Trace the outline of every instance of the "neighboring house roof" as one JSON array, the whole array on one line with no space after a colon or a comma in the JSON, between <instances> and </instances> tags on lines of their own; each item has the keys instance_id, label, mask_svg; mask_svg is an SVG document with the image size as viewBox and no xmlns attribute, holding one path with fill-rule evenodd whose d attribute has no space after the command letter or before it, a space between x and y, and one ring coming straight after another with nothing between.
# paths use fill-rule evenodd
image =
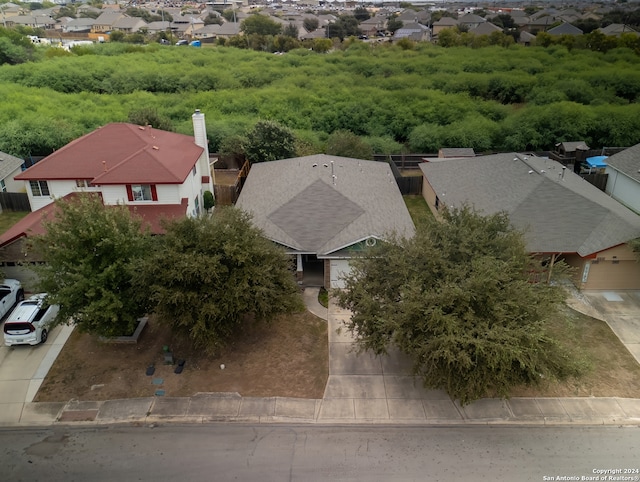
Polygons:
<instances>
[{"instance_id":1,"label":"neighboring house roof","mask_svg":"<svg viewBox=\"0 0 640 482\"><path fill-rule=\"evenodd\" d=\"M124 30L136 32L140 29L146 26L147 24L143 19L136 17L126 17L122 17L117 19L111 26L115 29Z\"/></svg>"},{"instance_id":2,"label":"neighboring house roof","mask_svg":"<svg viewBox=\"0 0 640 482\"><path fill-rule=\"evenodd\" d=\"M558 26L551 28L546 32L550 35L580 35L584 34L582 30L566 22Z\"/></svg>"},{"instance_id":3,"label":"neighboring house roof","mask_svg":"<svg viewBox=\"0 0 640 482\"><path fill-rule=\"evenodd\" d=\"M519 34L519 39L518 41L522 43L529 43L535 40L536 36L530 33L525 31L521 31Z\"/></svg>"},{"instance_id":4,"label":"neighboring house roof","mask_svg":"<svg viewBox=\"0 0 640 482\"><path fill-rule=\"evenodd\" d=\"M403 237L414 235L414 226L388 164L384 162L375 162L320 154L297 158L253 164L236 206L253 214L253 221L269 239L297 251L325 256L372 237L383 239L393 231ZM332 169L335 176L335 185L332 179Z\"/></svg>"},{"instance_id":5,"label":"neighboring house roof","mask_svg":"<svg viewBox=\"0 0 640 482\"><path fill-rule=\"evenodd\" d=\"M438 157L445 158L450 158L471 157L475 157L475 152L473 148L440 148Z\"/></svg>"},{"instance_id":6,"label":"neighboring house roof","mask_svg":"<svg viewBox=\"0 0 640 482\"><path fill-rule=\"evenodd\" d=\"M458 20L450 17L442 17L441 19L433 23L434 26L454 26L458 25Z\"/></svg>"},{"instance_id":7,"label":"neighboring house roof","mask_svg":"<svg viewBox=\"0 0 640 482\"><path fill-rule=\"evenodd\" d=\"M408 23L394 32L393 39L398 40L404 38L408 38L417 41L421 41L429 38L430 31L428 27L418 23Z\"/></svg>"},{"instance_id":8,"label":"neighboring house roof","mask_svg":"<svg viewBox=\"0 0 640 482\"><path fill-rule=\"evenodd\" d=\"M193 137L146 127L123 123L111 123L73 141L45 158L16 177L17 180L54 180L85 179L96 185L117 184L182 184L204 150L196 145Z\"/></svg>"},{"instance_id":9,"label":"neighboring house roof","mask_svg":"<svg viewBox=\"0 0 640 482\"><path fill-rule=\"evenodd\" d=\"M42 208L30 213L15 224L5 232L0 235L0 248L13 242L22 237L36 236L45 234L44 221L54 219L55 214L58 210L56 203L50 203ZM173 204L169 205L163 204L131 205L126 206L133 213L138 215L142 218L144 226L148 226L152 234L163 234L164 230L161 224L161 220L166 219L176 219L183 218L186 214L188 203L188 199L185 198L181 200L181 204ZM75 198L79 194L74 192L66 195L62 199L67 201Z\"/></svg>"},{"instance_id":10,"label":"neighboring house roof","mask_svg":"<svg viewBox=\"0 0 640 482\"><path fill-rule=\"evenodd\" d=\"M468 13L458 18L458 23L461 24L479 24L483 23L487 21L486 19L477 15L470 13Z\"/></svg>"},{"instance_id":11,"label":"neighboring house roof","mask_svg":"<svg viewBox=\"0 0 640 482\"><path fill-rule=\"evenodd\" d=\"M467 159L454 159L443 162L421 162L420 167L427 181L445 205L459 207L466 203L486 215L506 211L514 225L524 230L528 248L532 252L559 253L577 253L583 257L624 243L640 236L640 217L559 163L545 158L508 153Z\"/></svg>"},{"instance_id":12,"label":"neighboring house roof","mask_svg":"<svg viewBox=\"0 0 640 482\"><path fill-rule=\"evenodd\" d=\"M619 36L623 34L633 34L637 36L640 34L632 28L626 25L622 24L611 24L607 26L599 29L598 29L602 34L609 36Z\"/></svg>"},{"instance_id":13,"label":"neighboring house roof","mask_svg":"<svg viewBox=\"0 0 640 482\"><path fill-rule=\"evenodd\" d=\"M589 146L583 141L571 141L567 142L562 142L555 145L562 149L566 152L573 152L577 150L588 150Z\"/></svg>"},{"instance_id":14,"label":"neighboring house roof","mask_svg":"<svg viewBox=\"0 0 640 482\"><path fill-rule=\"evenodd\" d=\"M490 22L485 22L470 30L468 32L477 35L489 35L494 32L502 32L502 28L501 28L494 24Z\"/></svg>"},{"instance_id":15,"label":"neighboring house roof","mask_svg":"<svg viewBox=\"0 0 640 482\"><path fill-rule=\"evenodd\" d=\"M640 144L637 144L607 158L607 165L623 173L638 182L640 182Z\"/></svg>"},{"instance_id":16,"label":"neighboring house roof","mask_svg":"<svg viewBox=\"0 0 640 482\"><path fill-rule=\"evenodd\" d=\"M23 164L24 164L24 160L20 158L14 156L0 151L0 180L4 180Z\"/></svg>"}]
</instances>

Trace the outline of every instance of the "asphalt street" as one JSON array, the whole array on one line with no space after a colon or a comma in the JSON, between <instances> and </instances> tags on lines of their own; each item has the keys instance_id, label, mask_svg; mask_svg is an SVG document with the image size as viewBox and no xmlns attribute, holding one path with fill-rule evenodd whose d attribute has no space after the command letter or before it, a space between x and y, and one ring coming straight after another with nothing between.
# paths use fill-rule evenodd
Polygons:
<instances>
[{"instance_id":1,"label":"asphalt street","mask_svg":"<svg viewBox=\"0 0 640 482\"><path fill-rule=\"evenodd\" d=\"M208 424L198 425L70 427L60 426L38 429L0 429L0 479L10 481L127 481L131 480L232 481L332 480L351 481L450 481L638 480L640 464L640 427L616 427L571 426L567 427L463 426L416 427L408 426L332 426Z\"/></svg>"}]
</instances>

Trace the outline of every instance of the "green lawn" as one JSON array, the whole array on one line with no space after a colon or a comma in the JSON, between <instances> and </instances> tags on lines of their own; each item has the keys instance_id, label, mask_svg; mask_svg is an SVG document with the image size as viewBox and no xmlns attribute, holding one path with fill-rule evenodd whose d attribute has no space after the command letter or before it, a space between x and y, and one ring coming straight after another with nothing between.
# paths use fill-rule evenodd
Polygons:
<instances>
[{"instance_id":1,"label":"green lawn","mask_svg":"<svg viewBox=\"0 0 640 482\"><path fill-rule=\"evenodd\" d=\"M9 211L5 211L0 214L0 234L4 233L11 227L28 214L30 212L19 211L15 212Z\"/></svg>"},{"instance_id":2,"label":"green lawn","mask_svg":"<svg viewBox=\"0 0 640 482\"><path fill-rule=\"evenodd\" d=\"M427 220L433 216L423 197L419 195L405 195L403 197L408 210L416 227L426 224Z\"/></svg>"}]
</instances>

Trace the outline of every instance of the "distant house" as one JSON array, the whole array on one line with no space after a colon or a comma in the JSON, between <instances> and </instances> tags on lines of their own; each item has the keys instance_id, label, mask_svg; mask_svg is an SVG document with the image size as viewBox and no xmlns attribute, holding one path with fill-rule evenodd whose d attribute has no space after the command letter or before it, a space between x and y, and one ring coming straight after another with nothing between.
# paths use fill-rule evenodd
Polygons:
<instances>
[{"instance_id":1,"label":"distant house","mask_svg":"<svg viewBox=\"0 0 640 482\"><path fill-rule=\"evenodd\" d=\"M119 19L125 17L123 13L119 11L115 11L107 10L102 13L98 18L96 18L91 30L92 33L105 33L110 32L113 28L113 24Z\"/></svg>"},{"instance_id":2,"label":"distant house","mask_svg":"<svg viewBox=\"0 0 640 482\"><path fill-rule=\"evenodd\" d=\"M109 124L71 142L15 177L17 181L22 181L26 188L32 212L0 237L0 262L13 263L18 259L23 261L24 238L42 232L42 220L55 209L54 200L76 195L82 192L99 194L105 205L122 204L141 216L154 233L161 232L160 220L164 217L169 218L200 215L203 209L203 195L206 190L214 193L212 175L209 163L204 115L198 111L192 116L195 137L124 123Z\"/></svg>"},{"instance_id":3,"label":"distant house","mask_svg":"<svg viewBox=\"0 0 640 482\"><path fill-rule=\"evenodd\" d=\"M574 26L569 23L564 22L560 25L549 29L547 32L550 35L558 36L563 35L567 35L576 36L581 35L584 33L580 28Z\"/></svg>"},{"instance_id":4,"label":"distant house","mask_svg":"<svg viewBox=\"0 0 640 482\"><path fill-rule=\"evenodd\" d=\"M605 191L613 198L638 213L640 213L640 143L633 146L611 156L607 157L607 165L604 170L608 175L607 183Z\"/></svg>"},{"instance_id":5,"label":"distant house","mask_svg":"<svg viewBox=\"0 0 640 482\"><path fill-rule=\"evenodd\" d=\"M433 23L432 28L432 34L434 38L438 36L441 31L446 29L451 28L457 27L458 23L457 19L449 17L442 17L441 19Z\"/></svg>"},{"instance_id":6,"label":"distant house","mask_svg":"<svg viewBox=\"0 0 640 482\"><path fill-rule=\"evenodd\" d=\"M520 31L518 39L518 43L522 45L529 46L535 43L536 37L536 36L530 33L525 31Z\"/></svg>"},{"instance_id":7,"label":"distant house","mask_svg":"<svg viewBox=\"0 0 640 482\"><path fill-rule=\"evenodd\" d=\"M473 148L440 148L438 154L438 158L460 158L475 157L475 152Z\"/></svg>"},{"instance_id":8,"label":"distant house","mask_svg":"<svg viewBox=\"0 0 640 482\"><path fill-rule=\"evenodd\" d=\"M618 37L624 34L629 34L633 35L638 36L640 35L637 31L630 27L626 25L622 24L611 24L607 26L599 29L596 29L605 35L610 36L614 36Z\"/></svg>"},{"instance_id":9,"label":"distant house","mask_svg":"<svg viewBox=\"0 0 640 482\"><path fill-rule=\"evenodd\" d=\"M61 31L66 33L83 32L90 32L96 20L92 18L76 18L70 20L61 26Z\"/></svg>"},{"instance_id":10,"label":"distant house","mask_svg":"<svg viewBox=\"0 0 640 482\"><path fill-rule=\"evenodd\" d=\"M147 24L142 18L136 17L131 17L125 16L120 18L119 18L113 22L112 27L112 31L119 31L123 32L127 34L131 34L136 33L147 26Z\"/></svg>"},{"instance_id":11,"label":"distant house","mask_svg":"<svg viewBox=\"0 0 640 482\"><path fill-rule=\"evenodd\" d=\"M0 151L0 192L25 192L24 182L20 181L15 181L15 176L22 172L22 165L24 164L24 160L9 154Z\"/></svg>"},{"instance_id":12,"label":"distant house","mask_svg":"<svg viewBox=\"0 0 640 482\"><path fill-rule=\"evenodd\" d=\"M484 18L479 16L471 13L468 13L458 18L458 25L467 29L471 30L476 28L482 24L488 21Z\"/></svg>"},{"instance_id":13,"label":"distant house","mask_svg":"<svg viewBox=\"0 0 640 482\"><path fill-rule=\"evenodd\" d=\"M584 153L589 150L589 146L583 141L572 141L568 142L561 142L556 144L554 150L549 154L552 159L562 163L562 164L567 165L579 166L579 162L583 159L578 159L581 153Z\"/></svg>"},{"instance_id":14,"label":"distant house","mask_svg":"<svg viewBox=\"0 0 640 482\"><path fill-rule=\"evenodd\" d=\"M640 236L640 216L630 210L559 163L549 159L512 153L507 153L466 159L451 159L444 162L426 162L419 164L423 174L423 196L436 217L444 206L457 207L467 204L484 214L507 213L512 223L524 232L528 250L539 257L543 266L551 270L556 260L562 259L575 269L575 285L581 289L607 290L640 289L640 263L627 243Z\"/></svg>"},{"instance_id":15,"label":"distant house","mask_svg":"<svg viewBox=\"0 0 640 482\"><path fill-rule=\"evenodd\" d=\"M350 271L350 259L380 241L384 241L393 231L401 236L413 236L414 226L389 166L385 163L325 155L314 155L305 157L253 164L236 206L252 214L255 225L263 230L265 236L283 247L295 260L298 279L302 284L338 288L343 287L342 275Z\"/></svg>"},{"instance_id":16,"label":"distant house","mask_svg":"<svg viewBox=\"0 0 640 482\"><path fill-rule=\"evenodd\" d=\"M491 22L484 22L476 27L469 30L469 33L476 35L490 35L495 32L501 32L504 30Z\"/></svg>"},{"instance_id":17,"label":"distant house","mask_svg":"<svg viewBox=\"0 0 640 482\"><path fill-rule=\"evenodd\" d=\"M430 29L422 24L416 23L408 23L394 32L392 39L395 41L405 38L418 42L426 41L430 41Z\"/></svg>"}]
</instances>

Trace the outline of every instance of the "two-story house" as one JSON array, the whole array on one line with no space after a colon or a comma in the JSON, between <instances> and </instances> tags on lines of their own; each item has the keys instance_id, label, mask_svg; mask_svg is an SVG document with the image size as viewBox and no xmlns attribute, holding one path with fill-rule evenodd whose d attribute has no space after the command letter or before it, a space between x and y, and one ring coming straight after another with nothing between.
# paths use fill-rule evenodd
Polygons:
<instances>
[{"instance_id":1,"label":"two-story house","mask_svg":"<svg viewBox=\"0 0 640 482\"><path fill-rule=\"evenodd\" d=\"M192 116L195 137L156 129L150 126L141 126L125 123L114 123L106 125L73 141L40 161L14 178L25 183L32 212L0 237L0 262L12 267L16 261L40 261L23 255L23 238L43 232L42 219L55 208L54 200L71 196L81 192L92 192L100 195L105 205L125 205L133 212L140 215L153 232L161 232L160 219L200 215L203 211L203 194L207 191L214 192L212 173L210 168L204 114L197 110Z\"/></svg>"}]
</instances>

